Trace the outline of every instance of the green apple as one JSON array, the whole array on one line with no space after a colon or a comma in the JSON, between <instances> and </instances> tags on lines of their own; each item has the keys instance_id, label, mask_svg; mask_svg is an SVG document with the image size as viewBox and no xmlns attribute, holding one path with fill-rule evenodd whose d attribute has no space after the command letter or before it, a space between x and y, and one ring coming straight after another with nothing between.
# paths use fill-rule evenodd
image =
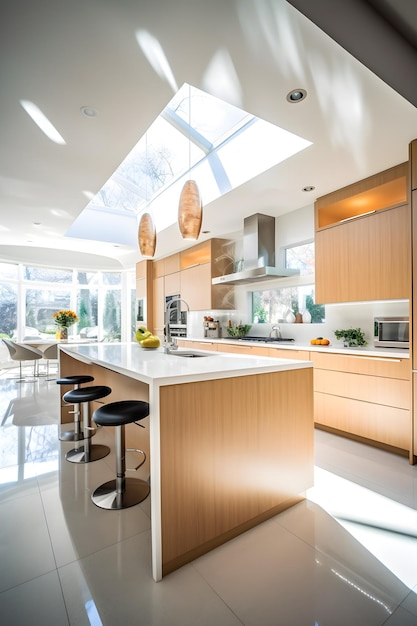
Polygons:
<instances>
[{"instance_id":1,"label":"green apple","mask_svg":"<svg viewBox=\"0 0 417 626\"><path fill-rule=\"evenodd\" d=\"M135 338L138 343L140 343L145 339L151 336L151 332L146 329L146 327L142 326L137 329L137 330L135 334Z\"/></svg>"}]
</instances>

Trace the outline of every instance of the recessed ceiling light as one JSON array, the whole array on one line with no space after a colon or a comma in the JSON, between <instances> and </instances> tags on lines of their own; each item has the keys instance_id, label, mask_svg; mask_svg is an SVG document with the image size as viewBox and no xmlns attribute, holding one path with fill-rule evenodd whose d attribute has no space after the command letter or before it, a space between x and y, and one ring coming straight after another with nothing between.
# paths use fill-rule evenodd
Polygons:
<instances>
[{"instance_id":1,"label":"recessed ceiling light","mask_svg":"<svg viewBox=\"0 0 417 626\"><path fill-rule=\"evenodd\" d=\"M310 192L314 190L315 188L315 186L314 186L308 185L310 186L306 186L303 188L302 189L303 192Z\"/></svg>"},{"instance_id":2,"label":"recessed ceiling light","mask_svg":"<svg viewBox=\"0 0 417 626\"><path fill-rule=\"evenodd\" d=\"M97 116L98 112L97 110L89 106L84 106L80 108L81 113L87 117L93 117Z\"/></svg>"},{"instance_id":3,"label":"recessed ceiling light","mask_svg":"<svg viewBox=\"0 0 417 626\"><path fill-rule=\"evenodd\" d=\"M39 226L42 224L39 222L33 222L33 225L35 226Z\"/></svg>"},{"instance_id":4,"label":"recessed ceiling light","mask_svg":"<svg viewBox=\"0 0 417 626\"><path fill-rule=\"evenodd\" d=\"M302 89L295 89L288 93L286 97L287 101L291 103L296 103L300 102L306 98L307 94L306 90Z\"/></svg>"}]
</instances>

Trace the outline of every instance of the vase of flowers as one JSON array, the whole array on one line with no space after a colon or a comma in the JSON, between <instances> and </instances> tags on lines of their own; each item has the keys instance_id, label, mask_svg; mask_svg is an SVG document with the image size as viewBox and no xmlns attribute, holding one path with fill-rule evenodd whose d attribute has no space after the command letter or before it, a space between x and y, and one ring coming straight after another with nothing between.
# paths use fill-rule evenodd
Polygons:
<instances>
[{"instance_id":1,"label":"vase of flowers","mask_svg":"<svg viewBox=\"0 0 417 626\"><path fill-rule=\"evenodd\" d=\"M70 310L61 310L53 313L54 320L58 328L56 335L57 338L64 341L68 339L68 329L71 325L75 324L78 320L78 316L74 311Z\"/></svg>"}]
</instances>

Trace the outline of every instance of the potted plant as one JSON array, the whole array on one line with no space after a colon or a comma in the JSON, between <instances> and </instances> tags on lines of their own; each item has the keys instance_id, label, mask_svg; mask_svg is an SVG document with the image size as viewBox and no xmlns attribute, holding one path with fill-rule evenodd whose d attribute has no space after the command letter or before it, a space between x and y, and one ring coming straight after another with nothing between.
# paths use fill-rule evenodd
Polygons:
<instances>
[{"instance_id":1,"label":"potted plant","mask_svg":"<svg viewBox=\"0 0 417 626\"><path fill-rule=\"evenodd\" d=\"M353 347L366 346L367 342L365 339L365 335L363 331L359 328L351 328L349 329L335 330L334 333L337 340L343 339L345 347Z\"/></svg>"}]
</instances>

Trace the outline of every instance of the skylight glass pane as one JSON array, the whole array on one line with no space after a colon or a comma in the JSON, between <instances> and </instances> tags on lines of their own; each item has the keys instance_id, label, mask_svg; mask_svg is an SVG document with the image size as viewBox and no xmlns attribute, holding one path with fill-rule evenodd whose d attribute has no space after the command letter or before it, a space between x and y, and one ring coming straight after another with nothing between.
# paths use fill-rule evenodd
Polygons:
<instances>
[{"instance_id":1,"label":"skylight glass pane","mask_svg":"<svg viewBox=\"0 0 417 626\"><path fill-rule=\"evenodd\" d=\"M312 143L241 110L185 83L114 173L83 211L68 231L67 235L125 244L125 236L122 231L125 226L121 222L116 229L111 214L127 217L128 214L138 222L143 211L151 211L158 232L177 222L178 198L185 180L191 178L197 181L205 208L212 201L281 162ZM103 213L99 229L96 215L98 210ZM90 220L96 223L88 227Z\"/></svg>"}]
</instances>

